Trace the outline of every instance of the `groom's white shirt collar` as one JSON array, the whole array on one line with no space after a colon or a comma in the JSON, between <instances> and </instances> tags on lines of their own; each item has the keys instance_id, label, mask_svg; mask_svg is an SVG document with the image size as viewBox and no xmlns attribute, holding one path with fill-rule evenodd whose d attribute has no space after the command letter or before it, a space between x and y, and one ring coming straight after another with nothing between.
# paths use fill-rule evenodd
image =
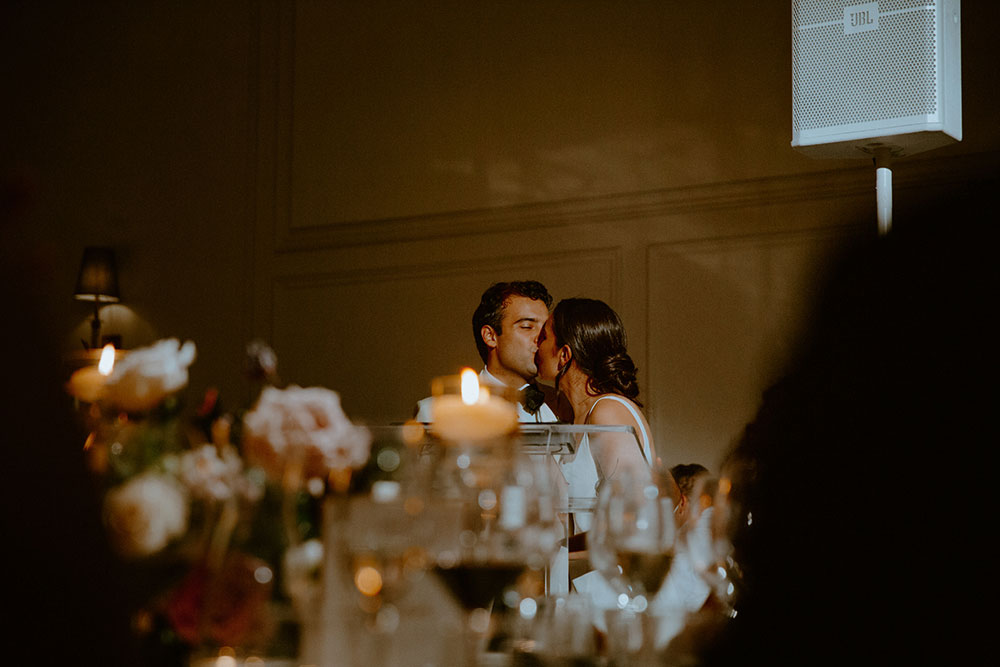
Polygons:
<instances>
[{"instance_id":1,"label":"groom's white shirt collar","mask_svg":"<svg viewBox=\"0 0 1000 667\"><path fill-rule=\"evenodd\" d=\"M481 382L488 384L506 386L506 384L491 374L485 366L479 375ZM522 390L530 384L526 382L517 388L518 392Z\"/></svg>"},{"instance_id":2,"label":"groom's white shirt collar","mask_svg":"<svg viewBox=\"0 0 1000 667\"><path fill-rule=\"evenodd\" d=\"M520 402L517 405L519 421L529 423L556 422L558 420L555 414L547 404L543 403L535 414L529 413ZM481 383L489 385L493 385L508 386L494 376L484 367L479 376ZM517 388L519 392L530 384L526 382Z\"/></svg>"}]
</instances>

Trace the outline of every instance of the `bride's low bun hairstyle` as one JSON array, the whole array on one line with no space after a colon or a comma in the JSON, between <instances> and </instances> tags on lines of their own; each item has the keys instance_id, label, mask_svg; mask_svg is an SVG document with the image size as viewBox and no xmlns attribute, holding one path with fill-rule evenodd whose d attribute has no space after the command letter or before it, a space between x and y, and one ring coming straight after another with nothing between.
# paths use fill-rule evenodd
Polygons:
<instances>
[{"instance_id":1,"label":"bride's low bun hairstyle","mask_svg":"<svg viewBox=\"0 0 1000 667\"><path fill-rule=\"evenodd\" d=\"M568 344L578 366L588 378L588 388L595 394L611 393L621 395L641 405L636 399L639 393L635 364L627 352L627 343L625 330L618 315L603 301L591 299L573 298L560 301L553 311L553 329L558 348ZM556 383L566 370L562 369Z\"/></svg>"}]
</instances>

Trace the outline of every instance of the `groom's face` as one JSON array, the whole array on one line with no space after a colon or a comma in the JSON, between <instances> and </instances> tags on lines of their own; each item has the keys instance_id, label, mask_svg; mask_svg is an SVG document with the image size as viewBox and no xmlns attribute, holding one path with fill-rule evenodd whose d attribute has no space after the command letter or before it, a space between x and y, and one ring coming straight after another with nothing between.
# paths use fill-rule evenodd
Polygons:
<instances>
[{"instance_id":1,"label":"groom's face","mask_svg":"<svg viewBox=\"0 0 1000 667\"><path fill-rule=\"evenodd\" d=\"M501 330L497 336L497 357L501 366L523 378L527 382L534 378L538 372L535 360L539 335L548 316L548 309L544 302L521 296L512 296L507 301L501 323Z\"/></svg>"}]
</instances>

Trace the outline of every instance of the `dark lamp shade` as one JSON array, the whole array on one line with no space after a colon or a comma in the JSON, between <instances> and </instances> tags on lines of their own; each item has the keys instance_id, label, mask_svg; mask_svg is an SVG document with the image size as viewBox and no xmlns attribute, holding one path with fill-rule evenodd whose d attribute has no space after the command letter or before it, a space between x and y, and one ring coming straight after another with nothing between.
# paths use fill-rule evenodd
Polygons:
<instances>
[{"instance_id":1,"label":"dark lamp shade","mask_svg":"<svg viewBox=\"0 0 1000 667\"><path fill-rule=\"evenodd\" d=\"M116 265L114 252L111 248L101 247L85 247L74 295L78 300L114 303L120 300Z\"/></svg>"}]
</instances>

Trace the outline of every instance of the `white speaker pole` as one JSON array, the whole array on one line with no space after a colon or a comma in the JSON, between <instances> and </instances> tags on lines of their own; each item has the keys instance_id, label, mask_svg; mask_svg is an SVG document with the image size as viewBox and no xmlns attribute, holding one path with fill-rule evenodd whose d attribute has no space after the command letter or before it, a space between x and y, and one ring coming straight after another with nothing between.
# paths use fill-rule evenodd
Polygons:
<instances>
[{"instance_id":1,"label":"white speaker pole","mask_svg":"<svg viewBox=\"0 0 1000 667\"><path fill-rule=\"evenodd\" d=\"M878 230L880 237L888 234L891 228L892 220L892 186L891 153L889 147L884 146L876 149L874 160L876 171L876 195Z\"/></svg>"}]
</instances>

